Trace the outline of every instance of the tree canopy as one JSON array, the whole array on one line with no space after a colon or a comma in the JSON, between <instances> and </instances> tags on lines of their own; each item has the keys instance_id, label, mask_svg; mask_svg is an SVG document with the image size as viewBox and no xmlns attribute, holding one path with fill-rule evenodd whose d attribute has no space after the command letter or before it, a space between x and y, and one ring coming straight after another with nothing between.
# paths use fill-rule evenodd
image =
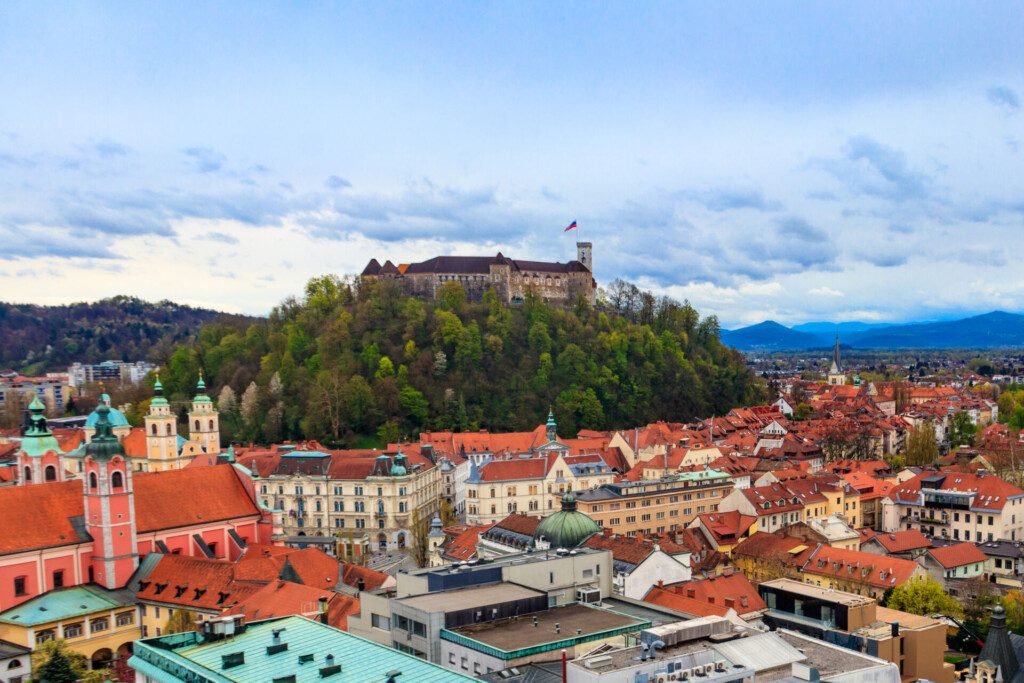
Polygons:
<instances>
[{"instance_id":1,"label":"tree canopy","mask_svg":"<svg viewBox=\"0 0 1024 683\"><path fill-rule=\"evenodd\" d=\"M739 353L721 344L715 317L701 318L693 306L641 292L624 284L615 290L617 299L592 307L581 299L569 307L555 306L529 295L521 306L505 306L492 290L478 303L469 303L459 283L448 283L436 302L404 295L395 284L386 281L362 284L327 276L309 280L302 299L289 298L276 307L265 321L254 322L243 333L230 324L204 324L195 342L177 346L162 377L166 393L181 400L188 396L201 367L213 397L222 394L226 385L238 399L236 408L221 406L223 419L237 439L268 442L286 438L315 438L329 444L368 445L415 435L422 429L520 431L534 428L553 408L562 435L571 436L581 429L623 428L656 420L688 420L764 399L764 392Z\"/></svg>"},{"instance_id":2,"label":"tree canopy","mask_svg":"<svg viewBox=\"0 0 1024 683\"><path fill-rule=\"evenodd\" d=\"M889 608L920 615L942 614L957 617L963 616L963 609L956 599L947 594L941 584L930 577L912 579L890 591L885 606Z\"/></svg>"}]
</instances>

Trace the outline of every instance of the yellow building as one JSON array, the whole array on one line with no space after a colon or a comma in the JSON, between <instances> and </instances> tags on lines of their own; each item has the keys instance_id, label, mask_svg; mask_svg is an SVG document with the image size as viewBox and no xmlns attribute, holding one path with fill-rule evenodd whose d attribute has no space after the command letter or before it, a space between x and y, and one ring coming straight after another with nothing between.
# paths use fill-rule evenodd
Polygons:
<instances>
[{"instance_id":1,"label":"yellow building","mask_svg":"<svg viewBox=\"0 0 1024 683\"><path fill-rule=\"evenodd\" d=\"M0 639L33 649L49 640L62 639L66 641L70 650L83 654L93 663L93 668L107 668L115 658L127 658L131 653L132 643L142 636L139 621L138 609L130 592L122 590L107 590L94 585L85 585L51 591L0 613Z\"/></svg>"}]
</instances>

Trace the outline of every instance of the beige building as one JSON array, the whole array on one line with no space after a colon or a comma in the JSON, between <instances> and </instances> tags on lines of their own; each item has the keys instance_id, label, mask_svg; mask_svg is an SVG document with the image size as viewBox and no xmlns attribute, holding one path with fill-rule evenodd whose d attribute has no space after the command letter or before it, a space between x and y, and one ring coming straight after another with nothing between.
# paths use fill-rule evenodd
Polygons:
<instances>
[{"instance_id":1,"label":"beige building","mask_svg":"<svg viewBox=\"0 0 1024 683\"><path fill-rule=\"evenodd\" d=\"M284 535L293 539L304 537L330 537L337 540L342 552L351 551L353 555L382 550L407 548L413 542L410 529L417 519L429 524L437 512L441 490L440 467L418 454L405 455L400 450L393 454L370 451L340 451L330 452L296 450L292 447L279 446L271 451L241 454L237 460L258 475L257 492L263 505L284 511ZM332 540L324 550L334 550Z\"/></svg>"},{"instance_id":2,"label":"beige building","mask_svg":"<svg viewBox=\"0 0 1024 683\"><path fill-rule=\"evenodd\" d=\"M576 497L578 510L590 517L600 525L616 534L634 536L638 534L658 534L685 527L699 515L716 512L720 504L733 490L733 482L727 473L713 469L677 473L662 479L631 481L604 484L598 488L580 492Z\"/></svg>"},{"instance_id":3,"label":"beige building","mask_svg":"<svg viewBox=\"0 0 1024 683\"><path fill-rule=\"evenodd\" d=\"M543 516L557 509L560 498L565 492L580 492L614 482L617 473L597 454L570 455L570 447L558 439L553 415L549 415L546 427L547 442L525 453L509 453L500 457L496 456L479 465L473 464L466 484L466 523L472 525L493 524L516 512L536 516Z\"/></svg>"}]
</instances>

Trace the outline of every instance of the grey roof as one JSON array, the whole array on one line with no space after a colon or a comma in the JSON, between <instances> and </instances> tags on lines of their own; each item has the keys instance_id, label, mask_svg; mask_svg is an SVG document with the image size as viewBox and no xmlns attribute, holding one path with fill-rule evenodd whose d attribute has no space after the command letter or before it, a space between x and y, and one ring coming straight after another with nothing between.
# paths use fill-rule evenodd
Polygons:
<instances>
[{"instance_id":1,"label":"grey roof","mask_svg":"<svg viewBox=\"0 0 1024 683\"><path fill-rule=\"evenodd\" d=\"M998 604L992 614L989 631L983 648L978 656L979 661L990 661L1001 667L1004 681L1014 681L1019 669L1019 659L1015 648L1011 642L1006 626L1005 610Z\"/></svg>"},{"instance_id":2,"label":"grey roof","mask_svg":"<svg viewBox=\"0 0 1024 683\"><path fill-rule=\"evenodd\" d=\"M0 640L0 660L20 656L28 655L32 652L30 649L4 640Z\"/></svg>"},{"instance_id":3,"label":"grey roof","mask_svg":"<svg viewBox=\"0 0 1024 683\"><path fill-rule=\"evenodd\" d=\"M496 683L561 683L561 661L523 665L482 675L478 677L481 681Z\"/></svg>"},{"instance_id":4,"label":"grey roof","mask_svg":"<svg viewBox=\"0 0 1024 683\"><path fill-rule=\"evenodd\" d=\"M405 605L428 612L451 612L542 596L544 593L512 583L494 583L480 586L444 591L397 599L397 603Z\"/></svg>"}]
</instances>

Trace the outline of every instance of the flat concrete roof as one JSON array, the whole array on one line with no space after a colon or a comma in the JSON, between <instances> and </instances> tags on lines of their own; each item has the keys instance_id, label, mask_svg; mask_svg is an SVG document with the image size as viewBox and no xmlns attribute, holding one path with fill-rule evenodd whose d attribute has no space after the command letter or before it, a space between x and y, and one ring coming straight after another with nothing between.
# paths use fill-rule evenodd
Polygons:
<instances>
[{"instance_id":1,"label":"flat concrete roof","mask_svg":"<svg viewBox=\"0 0 1024 683\"><path fill-rule=\"evenodd\" d=\"M504 619L452 629L453 632L505 652L510 652L529 648L548 643L590 636L604 632L635 626L638 630L647 626L648 622L602 608L589 607L578 602L568 605L521 616L517 619ZM556 633L555 628L556 622L560 627L560 632ZM536 616L537 622L535 627L533 620Z\"/></svg>"},{"instance_id":2,"label":"flat concrete roof","mask_svg":"<svg viewBox=\"0 0 1024 683\"><path fill-rule=\"evenodd\" d=\"M923 629L938 626L945 627L942 621L925 616L908 613L879 606L876 609L876 618L881 621L890 624L898 622L901 629L908 629L912 630Z\"/></svg>"},{"instance_id":3,"label":"flat concrete roof","mask_svg":"<svg viewBox=\"0 0 1024 683\"><path fill-rule=\"evenodd\" d=\"M787 578L783 578L761 583L760 586L774 587L785 591L834 603L849 606L859 606L874 603L874 599L865 596L838 590L822 588Z\"/></svg>"},{"instance_id":4,"label":"flat concrete roof","mask_svg":"<svg viewBox=\"0 0 1024 683\"><path fill-rule=\"evenodd\" d=\"M398 603L428 612L452 612L484 606L544 596L545 593L511 583L495 583L459 589L442 591L398 599Z\"/></svg>"},{"instance_id":5,"label":"flat concrete roof","mask_svg":"<svg viewBox=\"0 0 1024 683\"><path fill-rule=\"evenodd\" d=\"M888 662L835 645L831 645L819 640L793 632L781 629L775 632L786 642L803 653L806 657L804 663L817 669L822 679L838 674L848 673L872 667L885 666Z\"/></svg>"}]
</instances>

